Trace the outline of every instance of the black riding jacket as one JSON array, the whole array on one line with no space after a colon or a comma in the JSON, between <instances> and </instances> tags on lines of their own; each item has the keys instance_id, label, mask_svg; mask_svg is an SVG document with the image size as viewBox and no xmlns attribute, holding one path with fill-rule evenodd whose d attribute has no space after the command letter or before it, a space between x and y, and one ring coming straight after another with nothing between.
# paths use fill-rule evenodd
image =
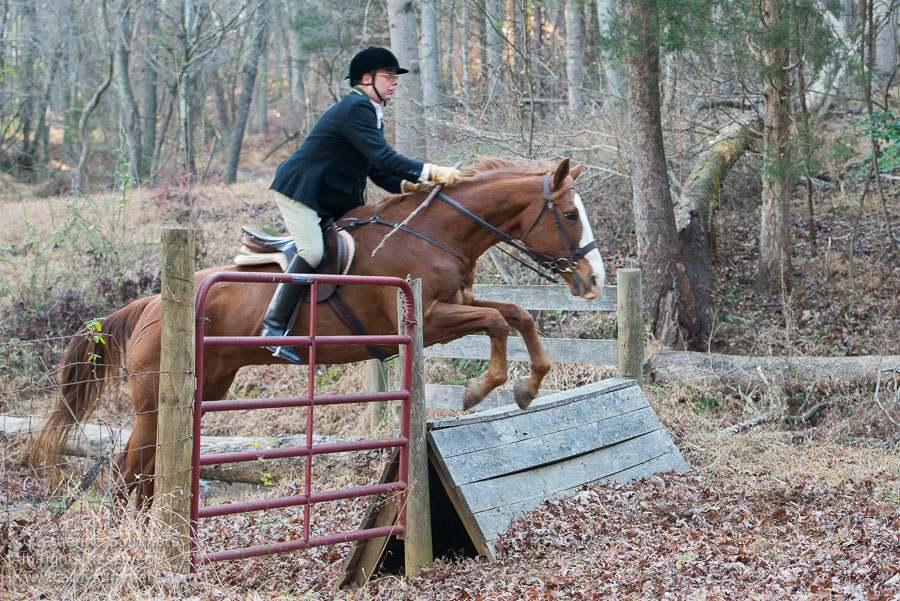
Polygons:
<instances>
[{"instance_id":1,"label":"black riding jacket","mask_svg":"<svg viewBox=\"0 0 900 601\"><path fill-rule=\"evenodd\" d=\"M316 210L320 217L338 219L351 209L363 204L367 176L387 192L400 193L402 180L417 181L424 167L423 162L408 158L393 150L387 143L379 126L375 109L368 97L352 91L344 96L319 119L298 150L278 166L271 188Z\"/></svg>"}]
</instances>

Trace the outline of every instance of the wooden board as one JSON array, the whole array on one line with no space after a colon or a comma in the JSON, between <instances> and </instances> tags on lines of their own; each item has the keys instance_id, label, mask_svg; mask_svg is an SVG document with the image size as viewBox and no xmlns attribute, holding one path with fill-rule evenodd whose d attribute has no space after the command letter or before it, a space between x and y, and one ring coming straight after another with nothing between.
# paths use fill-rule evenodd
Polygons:
<instances>
[{"instance_id":1,"label":"wooden board","mask_svg":"<svg viewBox=\"0 0 900 601\"><path fill-rule=\"evenodd\" d=\"M573 494L588 485L604 480L623 481L667 470L685 471L689 468L659 421L640 388L632 379L613 378L569 391L556 392L536 399L527 411L508 405L472 414L428 422L432 526L436 556L444 549L460 549L460 537L465 538L472 553L494 559L497 539L508 529L512 519L538 507L545 499ZM341 583L357 582L378 569L385 555L403 552L396 546L383 552L384 541L355 543ZM371 508L362 529L388 517Z\"/></svg>"},{"instance_id":2,"label":"wooden board","mask_svg":"<svg viewBox=\"0 0 900 601\"><path fill-rule=\"evenodd\" d=\"M551 362L558 363L576 363L600 365L618 365L618 342L613 340L556 338L540 338L541 342ZM443 344L434 344L424 349L426 358L455 358L488 360L491 355L490 337L483 335L471 335ZM530 357L523 339L518 336L509 336L507 340L507 360L528 362Z\"/></svg>"},{"instance_id":3,"label":"wooden board","mask_svg":"<svg viewBox=\"0 0 900 601\"><path fill-rule=\"evenodd\" d=\"M507 529L512 518L536 507L545 499L573 493L579 488L601 480L624 480L670 469L683 471L689 468L663 428L640 388L632 380L610 379L593 385L540 398L525 412L508 409L497 409L467 416L433 421L429 434L430 450L448 486L459 500L464 518L474 523L466 529L483 537L475 542L476 547L489 549L491 558L497 538Z\"/></svg>"},{"instance_id":4,"label":"wooden board","mask_svg":"<svg viewBox=\"0 0 900 601\"><path fill-rule=\"evenodd\" d=\"M460 411L464 411L463 401L466 390L465 386L449 385L425 384L426 407L432 409L448 409ZM499 388L490 392L481 403L473 409L480 411L502 407L516 406L513 388ZM558 391L554 390L543 390L538 392L538 398Z\"/></svg>"},{"instance_id":5,"label":"wooden board","mask_svg":"<svg viewBox=\"0 0 900 601\"><path fill-rule=\"evenodd\" d=\"M588 311L616 311L617 303L617 286L605 286L598 297L593 300L587 300L580 297L573 296L567 286L557 285L474 285L473 290L474 298L503 302L512 302L527 310Z\"/></svg>"}]
</instances>

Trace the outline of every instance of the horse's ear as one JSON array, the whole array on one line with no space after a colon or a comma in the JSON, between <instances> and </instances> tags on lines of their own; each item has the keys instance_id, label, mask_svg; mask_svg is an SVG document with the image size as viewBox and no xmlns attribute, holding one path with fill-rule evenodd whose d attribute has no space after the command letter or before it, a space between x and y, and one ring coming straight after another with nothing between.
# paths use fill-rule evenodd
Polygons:
<instances>
[{"instance_id":1,"label":"horse's ear","mask_svg":"<svg viewBox=\"0 0 900 601\"><path fill-rule=\"evenodd\" d=\"M556 169L553 175L551 189L555 190L559 189L565 179L569 175L570 167L570 162L569 158L565 158Z\"/></svg>"},{"instance_id":2,"label":"horse's ear","mask_svg":"<svg viewBox=\"0 0 900 601\"><path fill-rule=\"evenodd\" d=\"M581 170L583 166L583 162L579 162L575 167L571 168L569 174L573 180L577 180L580 174Z\"/></svg>"}]
</instances>

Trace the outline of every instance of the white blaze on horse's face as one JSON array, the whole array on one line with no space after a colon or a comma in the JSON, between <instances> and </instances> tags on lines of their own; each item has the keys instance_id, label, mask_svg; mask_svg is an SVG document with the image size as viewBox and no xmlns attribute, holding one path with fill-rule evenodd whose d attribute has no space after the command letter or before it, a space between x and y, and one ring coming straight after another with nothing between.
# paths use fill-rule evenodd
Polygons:
<instances>
[{"instance_id":1,"label":"white blaze on horse's face","mask_svg":"<svg viewBox=\"0 0 900 601\"><path fill-rule=\"evenodd\" d=\"M605 279L606 275L603 261L598 249L595 248L589 252L585 256L591 266L594 279L592 289L599 291L605 284ZM582 228L581 240L579 242L579 247L583 247L591 242L595 240L587 215L584 205L580 196L575 191L573 200L578 212Z\"/></svg>"}]
</instances>

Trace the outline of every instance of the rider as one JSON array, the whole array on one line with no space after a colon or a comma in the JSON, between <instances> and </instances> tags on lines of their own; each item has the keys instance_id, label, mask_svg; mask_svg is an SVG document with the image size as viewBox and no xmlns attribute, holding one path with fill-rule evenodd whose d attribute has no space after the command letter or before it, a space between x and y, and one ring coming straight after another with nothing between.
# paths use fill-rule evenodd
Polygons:
<instances>
[{"instance_id":1,"label":"rider","mask_svg":"<svg viewBox=\"0 0 900 601\"><path fill-rule=\"evenodd\" d=\"M462 178L458 169L430 164L405 157L391 148L383 137L382 108L393 96L399 75L407 72L388 49L372 46L357 53L350 62L348 78L353 89L318 120L299 149L278 166L271 187L288 231L295 241L297 253L285 273L310 273L322 260L324 249L321 227L331 219L337 220L350 210L364 204L364 192L367 176L380 187L391 193L409 192L418 188L421 182L430 181L448 186ZM262 336L286 336L296 306L306 286L282 283L277 286L263 321ZM297 363L303 362L292 347L267 347L276 356Z\"/></svg>"}]
</instances>

